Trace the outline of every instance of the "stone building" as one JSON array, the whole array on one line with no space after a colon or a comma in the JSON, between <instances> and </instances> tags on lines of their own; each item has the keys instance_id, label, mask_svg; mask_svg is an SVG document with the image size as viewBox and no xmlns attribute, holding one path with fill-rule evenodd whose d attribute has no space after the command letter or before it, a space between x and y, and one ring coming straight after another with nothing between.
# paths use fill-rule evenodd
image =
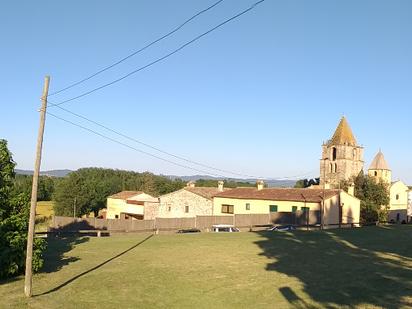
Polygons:
<instances>
[{"instance_id":1,"label":"stone building","mask_svg":"<svg viewBox=\"0 0 412 309\"><path fill-rule=\"evenodd\" d=\"M391 184L392 180L392 172L387 163L382 152L379 149L379 151L373 160L368 170L368 175L378 181L381 181L387 184Z\"/></svg>"},{"instance_id":2,"label":"stone building","mask_svg":"<svg viewBox=\"0 0 412 309\"><path fill-rule=\"evenodd\" d=\"M213 215L213 196L218 193L231 190L224 188L224 181L219 181L218 187L196 187L194 182L189 182L185 188L159 197L160 204L158 210L158 218L190 218L205 215Z\"/></svg>"},{"instance_id":3,"label":"stone building","mask_svg":"<svg viewBox=\"0 0 412 309\"><path fill-rule=\"evenodd\" d=\"M363 170L364 163L363 158L364 149L357 142L345 117L342 117L338 126L334 134L331 139L322 145L322 158L320 161L320 184L321 188L326 182L332 188L338 188L341 181L350 179L351 177L356 176Z\"/></svg>"}]
</instances>

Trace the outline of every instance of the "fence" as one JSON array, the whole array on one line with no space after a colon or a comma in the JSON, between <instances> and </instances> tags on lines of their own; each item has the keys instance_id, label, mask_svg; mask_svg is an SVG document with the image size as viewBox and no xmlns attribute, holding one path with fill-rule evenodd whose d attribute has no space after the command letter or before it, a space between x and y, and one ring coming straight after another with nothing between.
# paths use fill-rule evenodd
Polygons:
<instances>
[{"instance_id":1,"label":"fence","mask_svg":"<svg viewBox=\"0 0 412 309\"><path fill-rule=\"evenodd\" d=\"M190 218L156 218L153 220L112 219L84 218L84 219L68 217L54 216L51 225L51 231L74 232L84 230L84 231L93 230L122 231L129 232L138 232L160 230L177 230L191 228L197 228L203 230L208 229L217 224L229 224L241 228L249 228L274 224L285 224L302 225L302 226L319 224L320 220L319 211L298 211L293 213L289 212L280 212L264 214L241 214L221 216L198 216Z\"/></svg>"}]
</instances>

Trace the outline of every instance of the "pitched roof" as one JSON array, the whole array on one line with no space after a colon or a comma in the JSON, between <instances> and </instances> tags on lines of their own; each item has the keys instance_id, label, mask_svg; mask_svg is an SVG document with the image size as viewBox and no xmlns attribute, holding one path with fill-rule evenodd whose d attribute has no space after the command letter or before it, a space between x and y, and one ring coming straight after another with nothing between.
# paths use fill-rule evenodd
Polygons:
<instances>
[{"instance_id":1,"label":"pitched roof","mask_svg":"<svg viewBox=\"0 0 412 309\"><path fill-rule=\"evenodd\" d=\"M123 199L125 200L133 196L144 193L145 192L139 191L121 191L121 192L114 194L110 196L109 197L109 198L116 199Z\"/></svg>"},{"instance_id":2,"label":"pitched roof","mask_svg":"<svg viewBox=\"0 0 412 309\"><path fill-rule=\"evenodd\" d=\"M252 199L263 200L282 201L315 202L321 202L323 198L323 189L313 189L305 188L307 189L285 188L267 188L259 190L256 188L237 188L225 192L221 192L215 195L215 197L233 198L240 199ZM330 189L325 189L325 199L328 199L339 194L340 190Z\"/></svg>"},{"instance_id":3,"label":"pitched roof","mask_svg":"<svg viewBox=\"0 0 412 309\"><path fill-rule=\"evenodd\" d=\"M203 197L208 199L212 199L213 196L219 193L223 193L221 192L219 191L217 187L185 187L184 190L185 190ZM225 188L224 187L223 192L224 192L232 190L233 189Z\"/></svg>"},{"instance_id":4,"label":"pitched roof","mask_svg":"<svg viewBox=\"0 0 412 309\"><path fill-rule=\"evenodd\" d=\"M338 125L332 138L331 139L328 143L330 145L347 145L356 146L357 144L356 140L348 123L345 117L342 117Z\"/></svg>"},{"instance_id":5,"label":"pitched roof","mask_svg":"<svg viewBox=\"0 0 412 309\"><path fill-rule=\"evenodd\" d=\"M380 151L379 151L373 160L369 168L369 170L390 170L390 169L386 161L382 152Z\"/></svg>"}]
</instances>

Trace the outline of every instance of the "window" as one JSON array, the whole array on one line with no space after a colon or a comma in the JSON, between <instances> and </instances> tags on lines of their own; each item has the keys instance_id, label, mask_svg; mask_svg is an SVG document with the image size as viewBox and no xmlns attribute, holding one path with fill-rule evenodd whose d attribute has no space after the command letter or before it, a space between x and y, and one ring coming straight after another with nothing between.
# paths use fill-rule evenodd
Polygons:
<instances>
[{"instance_id":1,"label":"window","mask_svg":"<svg viewBox=\"0 0 412 309\"><path fill-rule=\"evenodd\" d=\"M337 150L334 146L332 149L332 161L335 161L337 157Z\"/></svg>"},{"instance_id":2,"label":"window","mask_svg":"<svg viewBox=\"0 0 412 309\"><path fill-rule=\"evenodd\" d=\"M189 206L185 206L185 213L188 213L189 211Z\"/></svg>"},{"instance_id":3,"label":"window","mask_svg":"<svg viewBox=\"0 0 412 309\"><path fill-rule=\"evenodd\" d=\"M277 212L278 210L278 205L270 205L269 208L270 208L270 212Z\"/></svg>"},{"instance_id":4,"label":"window","mask_svg":"<svg viewBox=\"0 0 412 309\"><path fill-rule=\"evenodd\" d=\"M234 207L233 205L229 205L223 204L222 207L221 211L222 213L233 214L234 212Z\"/></svg>"},{"instance_id":5,"label":"window","mask_svg":"<svg viewBox=\"0 0 412 309\"><path fill-rule=\"evenodd\" d=\"M330 163L330 173L333 173L333 165L334 164Z\"/></svg>"},{"instance_id":6,"label":"window","mask_svg":"<svg viewBox=\"0 0 412 309\"><path fill-rule=\"evenodd\" d=\"M305 212L309 211L309 207L301 207L301 210Z\"/></svg>"},{"instance_id":7,"label":"window","mask_svg":"<svg viewBox=\"0 0 412 309\"><path fill-rule=\"evenodd\" d=\"M168 206L168 210L170 213L171 209L171 206Z\"/></svg>"},{"instance_id":8,"label":"window","mask_svg":"<svg viewBox=\"0 0 412 309\"><path fill-rule=\"evenodd\" d=\"M353 157L355 160L357 152L356 149L353 149Z\"/></svg>"},{"instance_id":9,"label":"window","mask_svg":"<svg viewBox=\"0 0 412 309\"><path fill-rule=\"evenodd\" d=\"M396 194L396 200L399 200L399 194Z\"/></svg>"},{"instance_id":10,"label":"window","mask_svg":"<svg viewBox=\"0 0 412 309\"><path fill-rule=\"evenodd\" d=\"M296 206L292 206L292 212L295 213L296 212L298 207Z\"/></svg>"},{"instance_id":11,"label":"window","mask_svg":"<svg viewBox=\"0 0 412 309\"><path fill-rule=\"evenodd\" d=\"M115 215L115 219L118 219L119 217L119 215Z\"/></svg>"},{"instance_id":12,"label":"window","mask_svg":"<svg viewBox=\"0 0 412 309\"><path fill-rule=\"evenodd\" d=\"M378 172L376 170L374 173L374 176L378 176Z\"/></svg>"},{"instance_id":13,"label":"window","mask_svg":"<svg viewBox=\"0 0 412 309\"><path fill-rule=\"evenodd\" d=\"M246 210L250 210L250 203L246 203Z\"/></svg>"}]
</instances>

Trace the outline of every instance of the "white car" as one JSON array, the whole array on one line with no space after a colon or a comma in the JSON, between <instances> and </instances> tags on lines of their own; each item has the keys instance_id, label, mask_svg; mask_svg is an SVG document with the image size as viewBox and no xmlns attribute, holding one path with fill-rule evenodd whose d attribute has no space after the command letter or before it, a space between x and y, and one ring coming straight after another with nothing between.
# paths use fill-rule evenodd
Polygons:
<instances>
[{"instance_id":1,"label":"white car","mask_svg":"<svg viewBox=\"0 0 412 309\"><path fill-rule=\"evenodd\" d=\"M240 232L238 228L237 228L232 225L223 224L219 224L217 225L213 225L212 227L212 231L215 232Z\"/></svg>"}]
</instances>

